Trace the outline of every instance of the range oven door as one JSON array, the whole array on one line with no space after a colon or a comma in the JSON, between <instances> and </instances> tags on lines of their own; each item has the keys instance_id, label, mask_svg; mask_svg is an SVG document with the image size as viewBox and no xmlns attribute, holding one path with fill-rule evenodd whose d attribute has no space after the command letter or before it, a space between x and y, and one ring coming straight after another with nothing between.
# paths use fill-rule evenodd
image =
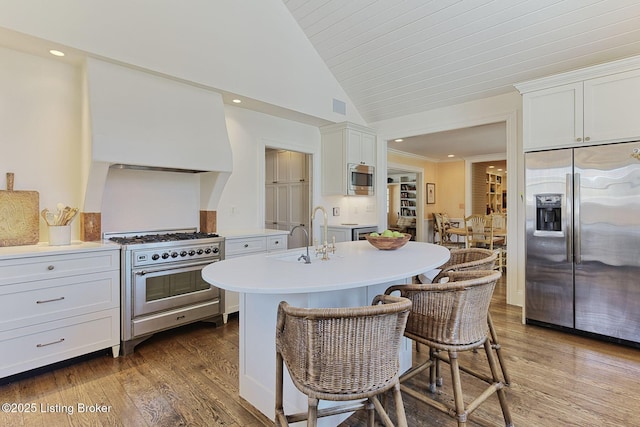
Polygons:
<instances>
[{"instance_id":1,"label":"range oven door","mask_svg":"<svg viewBox=\"0 0 640 427\"><path fill-rule=\"evenodd\" d=\"M133 291L133 318L211 300L220 299L220 290L206 282L202 279L201 270L212 262L206 262L172 268L165 267L161 268L138 269L132 271Z\"/></svg>"}]
</instances>

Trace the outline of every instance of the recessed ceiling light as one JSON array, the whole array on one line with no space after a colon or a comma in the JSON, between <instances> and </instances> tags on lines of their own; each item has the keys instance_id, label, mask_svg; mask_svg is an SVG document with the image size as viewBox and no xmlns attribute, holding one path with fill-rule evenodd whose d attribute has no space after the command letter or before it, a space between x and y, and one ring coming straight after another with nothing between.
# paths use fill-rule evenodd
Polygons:
<instances>
[{"instance_id":1,"label":"recessed ceiling light","mask_svg":"<svg viewBox=\"0 0 640 427\"><path fill-rule=\"evenodd\" d=\"M232 102L238 104L242 102L240 99L233 99Z\"/></svg>"},{"instance_id":2,"label":"recessed ceiling light","mask_svg":"<svg viewBox=\"0 0 640 427\"><path fill-rule=\"evenodd\" d=\"M451 158L455 157L455 155L454 154L450 154L446 157Z\"/></svg>"},{"instance_id":3,"label":"recessed ceiling light","mask_svg":"<svg viewBox=\"0 0 640 427\"><path fill-rule=\"evenodd\" d=\"M498 169L497 170L497 171L501 172L504 170L500 168Z\"/></svg>"},{"instance_id":4,"label":"recessed ceiling light","mask_svg":"<svg viewBox=\"0 0 640 427\"><path fill-rule=\"evenodd\" d=\"M402 138L398 138L398 139L393 140L396 142L401 142L404 140Z\"/></svg>"},{"instance_id":5,"label":"recessed ceiling light","mask_svg":"<svg viewBox=\"0 0 640 427\"><path fill-rule=\"evenodd\" d=\"M55 56L58 56L61 57L66 55L63 52L56 50L53 49L49 51L49 53Z\"/></svg>"},{"instance_id":6,"label":"recessed ceiling light","mask_svg":"<svg viewBox=\"0 0 640 427\"><path fill-rule=\"evenodd\" d=\"M490 169L492 169L496 167L492 165L487 167Z\"/></svg>"}]
</instances>

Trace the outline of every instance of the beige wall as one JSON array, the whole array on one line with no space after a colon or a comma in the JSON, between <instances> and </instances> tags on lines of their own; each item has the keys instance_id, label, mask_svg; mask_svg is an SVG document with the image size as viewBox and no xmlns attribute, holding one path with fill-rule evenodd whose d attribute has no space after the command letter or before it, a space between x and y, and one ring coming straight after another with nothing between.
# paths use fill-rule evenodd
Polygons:
<instances>
[{"instance_id":1,"label":"beige wall","mask_svg":"<svg viewBox=\"0 0 640 427\"><path fill-rule=\"evenodd\" d=\"M447 212L451 218L463 218L465 214L465 161L457 161L455 162L438 163L436 185L436 205L427 205L431 212Z\"/></svg>"}]
</instances>

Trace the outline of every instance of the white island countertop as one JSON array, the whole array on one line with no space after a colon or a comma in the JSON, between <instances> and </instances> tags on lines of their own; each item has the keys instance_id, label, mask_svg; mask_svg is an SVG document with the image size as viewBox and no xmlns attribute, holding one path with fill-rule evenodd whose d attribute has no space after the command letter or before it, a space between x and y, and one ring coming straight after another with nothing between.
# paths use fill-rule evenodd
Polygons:
<instances>
[{"instance_id":1,"label":"white island countertop","mask_svg":"<svg viewBox=\"0 0 640 427\"><path fill-rule=\"evenodd\" d=\"M315 257L313 247L309 248L312 264L307 264L296 259L303 253L307 253L304 247L273 254L259 254L226 260L209 265L202 270L204 280L218 287L232 291L256 294L283 294L320 292L360 287L403 279L437 268L449 259L449 251L445 247L427 243L409 241L404 247L392 251L379 250L365 240L360 241L336 243L336 254L330 254L330 260L324 261Z\"/></svg>"}]
</instances>

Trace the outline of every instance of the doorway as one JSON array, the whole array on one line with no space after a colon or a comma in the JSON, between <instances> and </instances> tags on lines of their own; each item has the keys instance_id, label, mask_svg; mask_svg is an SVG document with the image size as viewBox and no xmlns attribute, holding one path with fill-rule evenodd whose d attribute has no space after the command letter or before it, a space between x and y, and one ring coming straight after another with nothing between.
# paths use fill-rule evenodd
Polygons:
<instances>
[{"instance_id":1,"label":"doorway","mask_svg":"<svg viewBox=\"0 0 640 427\"><path fill-rule=\"evenodd\" d=\"M423 229L424 217L424 202L425 204L423 169L399 164L387 163L386 221L388 228L406 228L405 232L408 232L413 235L412 240L421 241L429 241L425 238Z\"/></svg>"},{"instance_id":2,"label":"doorway","mask_svg":"<svg viewBox=\"0 0 640 427\"><path fill-rule=\"evenodd\" d=\"M297 225L305 227L309 233L309 226L311 194L310 175L311 155L301 152L265 147L265 228L290 231ZM288 248L304 247L307 243L305 234L301 232L288 237Z\"/></svg>"},{"instance_id":3,"label":"doorway","mask_svg":"<svg viewBox=\"0 0 640 427\"><path fill-rule=\"evenodd\" d=\"M497 213L506 214L507 204L507 162L503 158L502 160L475 162L471 164L471 214L488 214Z\"/></svg>"}]
</instances>

